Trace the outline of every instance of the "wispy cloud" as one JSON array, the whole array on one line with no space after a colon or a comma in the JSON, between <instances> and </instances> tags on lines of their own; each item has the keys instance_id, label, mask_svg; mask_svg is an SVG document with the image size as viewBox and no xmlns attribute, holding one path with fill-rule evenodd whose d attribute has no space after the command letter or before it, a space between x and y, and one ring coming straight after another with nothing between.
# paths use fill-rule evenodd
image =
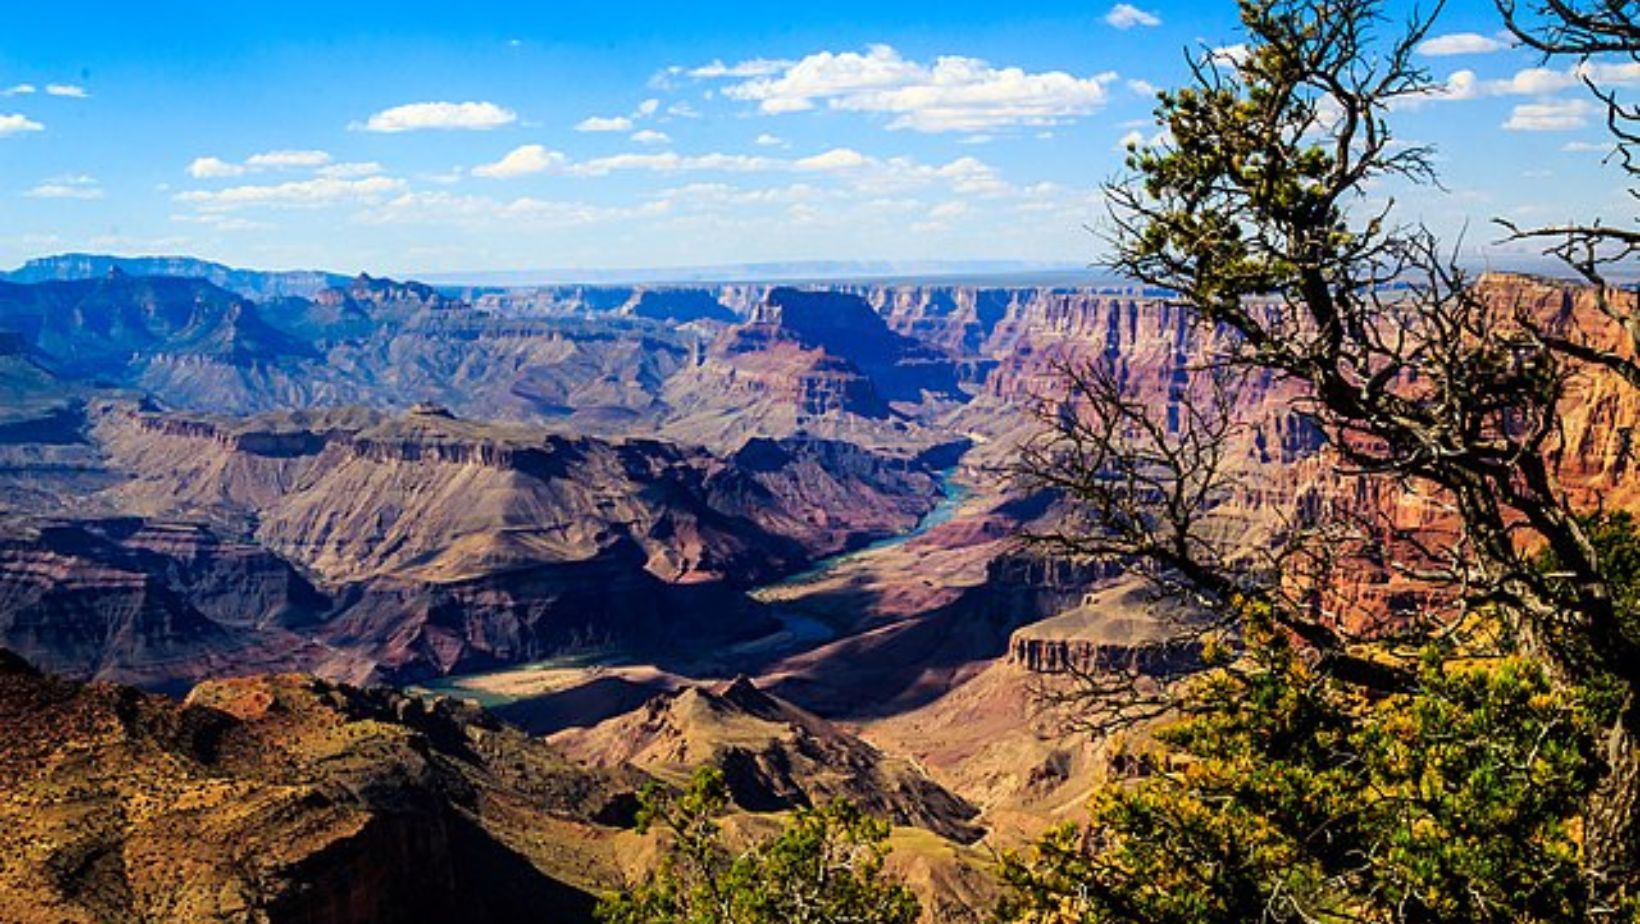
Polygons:
<instances>
[{"instance_id":1,"label":"wispy cloud","mask_svg":"<svg viewBox=\"0 0 1640 924\"><path fill-rule=\"evenodd\" d=\"M346 162L329 164L320 168L317 172L321 176L337 178L354 178L370 176L382 173L385 169L379 162L369 161L365 162Z\"/></svg>"},{"instance_id":2,"label":"wispy cloud","mask_svg":"<svg viewBox=\"0 0 1640 924\"><path fill-rule=\"evenodd\" d=\"M1158 15L1127 3L1117 3L1105 14L1104 21L1109 25L1119 30L1127 30L1136 27L1156 27L1161 25L1162 21Z\"/></svg>"},{"instance_id":3,"label":"wispy cloud","mask_svg":"<svg viewBox=\"0 0 1640 924\"><path fill-rule=\"evenodd\" d=\"M516 113L492 102L470 102L422 102L400 105L375 113L362 123L353 123L350 127L355 129L383 133L396 133L424 130L489 130L515 123L518 118Z\"/></svg>"},{"instance_id":4,"label":"wispy cloud","mask_svg":"<svg viewBox=\"0 0 1640 924\"><path fill-rule=\"evenodd\" d=\"M51 83L46 85L45 92L51 96L83 99L89 96L86 90L81 86L70 84Z\"/></svg>"},{"instance_id":5,"label":"wispy cloud","mask_svg":"<svg viewBox=\"0 0 1640 924\"><path fill-rule=\"evenodd\" d=\"M461 195L442 191L407 192L359 211L354 217L360 223L378 225L401 224L427 224L473 228L530 226L535 228L574 227L660 214L667 209L666 203L650 203L629 207L619 207L525 197L505 200L479 195Z\"/></svg>"},{"instance_id":6,"label":"wispy cloud","mask_svg":"<svg viewBox=\"0 0 1640 924\"><path fill-rule=\"evenodd\" d=\"M640 144L665 144L671 141L670 136L663 132L650 129L645 129L635 132L630 136L630 140Z\"/></svg>"},{"instance_id":7,"label":"wispy cloud","mask_svg":"<svg viewBox=\"0 0 1640 924\"><path fill-rule=\"evenodd\" d=\"M287 149L258 153L247 158L245 162L247 166L254 168L309 168L318 167L330 162L332 158L328 152L320 150L291 150Z\"/></svg>"},{"instance_id":8,"label":"wispy cloud","mask_svg":"<svg viewBox=\"0 0 1640 924\"><path fill-rule=\"evenodd\" d=\"M1515 105L1509 118L1502 126L1505 130L1538 132L1575 130L1587 125L1589 117L1596 108L1590 103L1582 98Z\"/></svg>"},{"instance_id":9,"label":"wispy cloud","mask_svg":"<svg viewBox=\"0 0 1640 924\"><path fill-rule=\"evenodd\" d=\"M662 173L693 172L757 172L783 168L786 164L774 159L740 154L714 153L686 156L671 152L658 153L626 153L598 158L570 165L566 172L578 176L602 176L621 171L646 171Z\"/></svg>"},{"instance_id":10,"label":"wispy cloud","mask_svg":"<svg viewBox=\"0 0 1640 924\"><path fill-rule=\"evenodd\" d=\"M296 208L315 208L339 203L377 201L388 195L403 191L405 184L401 179L377 176L358 179L323 177L274 184L233 186L219 190L191 190L180 193L175 197L177 201L190 204L204 211L227 211L251 207Z\"/></svg>"},{"instance_id":11,"label":"wispy cloud","mask_svg":"<svg viewBox=\"0 0 1640 924\"><path fill-rule=\"evenodd\" d=\"M575 130L581 132L622 132L631 131L634 126L633 121L625 116L602 117L592 116L584 119L574 126Z\"/></svg>"},{"instance_id":12,"label":"wispy cloud","mask_svg":"<svg viewBox=\"0 0 1640 924\"><path fill-rule=\"evenodd\" d=\"M44 126L40 123L20 114L0 114L0 136L43 131Z\"/></svg>"},{"instance_id":13,"label":"wispy cloud","mask_svg":"<svg viewBox=\"0 0 1640 924\"><path fill-rule=\"evenodd\" d=\"M50 178L24 192L23 195L30 198L93 200L103 198L103 190L98 180L94 176L79 174L81 175L63 175Z\"/></svg>"},{"instance_id":14,"label":"wispy cloud","mask_svg":"<svg viewBox=\"0 0 1640 924\"><path fill-rule=\"evenodd\" d=\"M791 60L781 59L756 58L742 61L732 65L726 64L721 60L715 60L708 64L693 68L677 68L676 70L698 79L747 78L766 76L777 73L797 63Z\"/></svg>"},{"instance_id":15,"label":"wispy cloud","mask_svg":"<svg viewBox=\"0 0 1640 924\"><path fill-rule=\"evenodd\" d=\"M0 96L11 97L9 96L28 95L33 94L37 92L37 88L34 84L28 83L20 83L0 90Z\"/></svg>"}]
</instances>

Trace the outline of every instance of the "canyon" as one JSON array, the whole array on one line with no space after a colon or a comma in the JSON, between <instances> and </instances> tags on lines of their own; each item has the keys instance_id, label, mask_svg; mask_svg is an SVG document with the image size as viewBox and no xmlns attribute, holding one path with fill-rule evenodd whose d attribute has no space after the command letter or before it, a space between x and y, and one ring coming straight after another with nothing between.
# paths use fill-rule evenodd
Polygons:
<instances>
[{"instance_id":1,"label":"canyon","mask_svg":"<svg viewBox=\"0 0 1640 924\"><path fill-rule=\"evenodd\" d=\"M1193 667L1199 652L1166 647L1164 625L1185 615L1118 565L1057 559L1021 535L1078 525L1063 499L1019 481L1012 468L1063 393L1065 364L1101 362L1165 419L1176 419L1210 336L1164 294L1131 287L860 282L798 288L785 285L454 287L320 273L258 273L178 258L139 262L75 254L26 265L0 287L0 649L0 784L18 795L0 809L21 867L0 870L41 912L0 906L18 920L107 920L118 903L152 914L203 907L230 919L257 903L272 921L390 920L405 907L463 908L478 900L500 921L541 900L576 921L644 857L629 814L644 782L677 783L702 764L723 769L748 831L779 812L845 795L894 824L895 860L945 919L987 900L987 854L1073 815L1107 769L1106 743L1071 734L1038 695L1080 672L1119 663L1167 677ZM1299 515L1345 497L1432 529L1440 516L1425 500L1339 478L1321 433L1293 407L1291 386L1265 377L1240 383L1228 464L1242 477L1212 513L1214 532L1256 551ZM1591 376L1567 419L1560 469L1569 489L1629 502L1635 412L1627 393ZM1481 284L1564 325L1587 325L1587 292L1553 281L1494 275ZM1354 590L1380 607L1397 591L1389 575L1362 572ZM152 858L175 848L188 873L153 868ZM184 812L203 826L199 842L182 846ZM236 843L285 845L245 854Z\"/></svg>"}]
</instances>

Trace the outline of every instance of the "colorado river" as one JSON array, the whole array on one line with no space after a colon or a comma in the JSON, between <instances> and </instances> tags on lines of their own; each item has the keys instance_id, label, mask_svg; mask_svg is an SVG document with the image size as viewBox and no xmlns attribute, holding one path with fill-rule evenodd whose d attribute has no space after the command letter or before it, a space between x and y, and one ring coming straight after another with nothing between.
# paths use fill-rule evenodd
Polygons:
<instances>
[{"instance_id":1,"label":"colorado river","mask_svg":"<svg viewBox=\"0 0 1640 924\"><path fill-rule=\"evenodd\" d=\"M955 469L948 469L939 474L941 499L911 530L878 540L860 548L818 560L808 569L751 591L751 596L770 605L772 615L783 624L782 632L735 647L738 654L746 654L773 649L789 649L830 641L837 633L827 623L780 599L782 593L822 580L838 569L859 558L907 543L951 520L971 492L969 488L954 481Z\"/></svg>"}]
</instances>

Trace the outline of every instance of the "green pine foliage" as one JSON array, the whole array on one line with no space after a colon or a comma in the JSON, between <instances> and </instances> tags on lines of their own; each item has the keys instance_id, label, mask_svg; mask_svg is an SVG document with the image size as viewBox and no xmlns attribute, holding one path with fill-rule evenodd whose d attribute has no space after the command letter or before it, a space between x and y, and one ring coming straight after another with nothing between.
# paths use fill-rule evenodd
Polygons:
<instances>
[{"instance_id":1,"label":"green pine foliage","mask_svg":"<svg viewBox=\"0 0 1640 924\"><path fill-rule=\"evenodd\" d=\"M659 828L667 843L661 864L644 881L602 901L597 914L605 924L914 924L922 911L911 891L885 876L883 869L890 827L845 801L797 811L777 838L739 853L729 849L716 819L728 807L728 792L721 772L704 767L681 795L673 796L657 785L643 792L639 823L641 831Z\"/></svg>"},{"instance_id":2,"label":"green pine foliage","mask_svg":"<svg viewBox=\"0 0 1640 924\"><path fill-rule=\"evenodd\" d=\"M1155 746L1136 755L1146 769L1136 780L1115 784L1096 795L1089 824L1060 827L1043 838L1029 855L1006 858L1003 920L1036 924L1099 922L1199 924L1257 921L1332 922L1543 922L1581 919L1588 908L1580 867L1579 813L1599 775L1598 731L1613 709L1608 697L1555 685L1539 665L1520 657L1468 662L1431 649L1413 693L1372 698L1312 671L1285 637L1252 618L1246 655L1198 679L1185 700L1187 715L1157 732Z\"/></svg>"}]
</instances>

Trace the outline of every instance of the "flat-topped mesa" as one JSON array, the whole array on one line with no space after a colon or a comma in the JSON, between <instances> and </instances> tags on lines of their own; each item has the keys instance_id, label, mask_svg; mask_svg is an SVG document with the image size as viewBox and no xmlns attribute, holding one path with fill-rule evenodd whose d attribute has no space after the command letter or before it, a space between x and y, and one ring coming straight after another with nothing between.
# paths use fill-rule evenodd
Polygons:
<instances>
[{"instance_id":1,"label":"flat-topped mesa","mask_svg":"<svg viewBox=\"0 0 1640 924\"><path fill-rule=\"evenodd\" d=\"M543 479L562 477L568 472L568 466L581 456L575 447L576 441L564 437L546 436L542 445L520 445L498 442L418 437L398 437L362 435L348 441L347 450L353 457L378 462L398 462L472 465L519 472Z\"/></svg>"},{"instance_id":2,"label":"flat-topped mesa","mask_svg":"<svg viewBox=\"0 0 1640 924\"><path fill-rule=\"evenodd\" d=\"M119 414L143 433L172 438L208 440L229 451L254 456L280 459L319 455L333 441L347 438L365 426L365 421L338 421L327 426L258 426L258 420L217 419L147 411L129 407Z\"/></svg>"},{"instance_id":3,"label":"flat-topped mesa","mask_svg":"<svg viewBox=\"0 0 1640 924\"><path fill-rule=\"evenodd\" d=\"M415 281L397 281L361 273L345 285L328 288L317 293L313 299L315 303L326 307L335 308L351 305L404 310L428 309L441 310L466 307L461 300L447 297L432 287Z\"/></svg>"},{"instance_id":4,"label":"flat-topped mesa","mask_svg":"<svg viewBox=\"0 0 1640 924\"><path fill-rule=\"evenodd\" d=\"M1168 677L1199 668L1203 651L1201 642L1182 632L1192 619L1192 612L1178 600L1162 597L1141 578L1129 577L1084 595L1078 603L1052 617L1016 630L1008 642L1009 661L1039 674L1097 674L1101 672L1130 671L1157 677Z\"/></svg>"}]
</instances>

